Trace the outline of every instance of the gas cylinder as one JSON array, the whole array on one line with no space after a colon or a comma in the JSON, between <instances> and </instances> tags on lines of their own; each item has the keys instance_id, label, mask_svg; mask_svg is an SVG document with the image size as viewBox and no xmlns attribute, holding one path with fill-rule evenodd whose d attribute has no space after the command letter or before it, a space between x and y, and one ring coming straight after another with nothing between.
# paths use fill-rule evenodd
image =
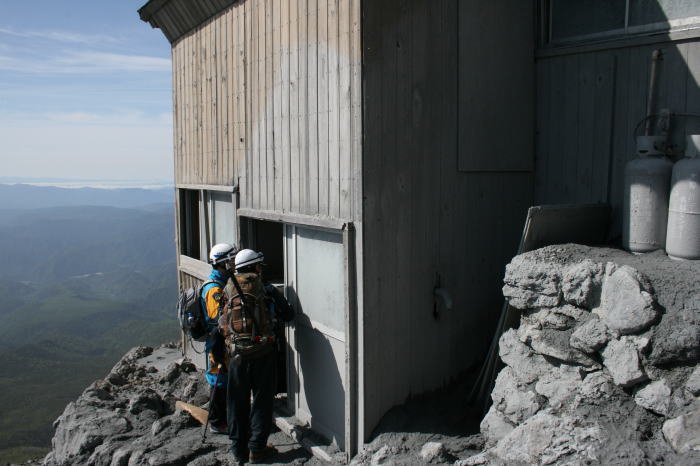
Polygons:
<instances>
[{"instance_id":1,"label":"gas cylinder","mask_svg":"<svg viewBox=\"0 0 700 466\"><path fill-rule=\"evenodd\" d=\"M634 253L643 253L664 248L666 241L666 236L670 182L673 163L663 155L665 137L656 136L638 136L637 141L637 151L640 157L629 161L625 166L624 189L623 224L622 234L624 248Z\"/></svg>"},{"instance_id":2,"label":"gas cylinder","mask_svg":"<svg viewBox=\"0 0 700 466\"><path fill-rule=\"evenodd\" d=\"M697 155L700 151L700 135L691 135L687 137L686 156L674 165L672 174L666 246L666 251L669 257L676 259L695 260L700 259L700 159Z\"/></svg>"}]
</instances>

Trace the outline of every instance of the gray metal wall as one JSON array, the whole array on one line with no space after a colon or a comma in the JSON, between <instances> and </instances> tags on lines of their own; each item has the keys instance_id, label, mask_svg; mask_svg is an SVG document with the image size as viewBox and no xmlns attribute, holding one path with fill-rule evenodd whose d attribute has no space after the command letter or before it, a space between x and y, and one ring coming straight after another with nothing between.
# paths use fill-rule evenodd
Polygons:
<instances>
[{"instance_id":1,"label":"gray metal wall","mask_svg":"<svg viewBox=\"0 0 700 466\"><path fill-rule=\"evenodd\" d=\"M525 215L532 198L532 153L534 74L531 6L525 2L460 0L389 0L363 2L363 210L364 283L363 366L364 437L368 436L385 411L413 395L442 386L451 377L479 362L484 356L503 303L500 290L504 266L516 251ZM441 310L438 320L433 317L433 290L438 284L449 292L455 304L451 311ZM506 100L510 85L523 97Z\"/></svg>"},{"instance_id":2,"label":"gray metal wall","mask_svg":"<svg viewBox=\"0 0 700 466\"><path fill-rule=\"evenodd\" d=\"M621 229L620 210L623 197L623 174L625 162L635 157L634 128L646 113L651 51L660 48L665 52L659 71L656 109L668 108L679 113L700 113L700 41L693 39L671 41L668 36L660 35L652 38L633 39L596 47L584 46L539 53L537 61L537 138L535 199L537 203L565 203L610 202L614 208L611 237L619 236ZM684 134L700 133L700 119L680 119L672 133L673 143L684 145Z\"/></svg>"}]
</instances>

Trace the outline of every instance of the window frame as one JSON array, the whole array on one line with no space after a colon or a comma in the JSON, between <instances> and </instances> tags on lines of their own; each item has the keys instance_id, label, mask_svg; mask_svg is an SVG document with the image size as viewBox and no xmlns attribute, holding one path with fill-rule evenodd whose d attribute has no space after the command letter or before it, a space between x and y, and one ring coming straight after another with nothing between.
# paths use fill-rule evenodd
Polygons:
<instances>
[{"instance_id":1,"label":"window frame","mask_svg":"<svg viewBox=\"0 0 700 466\"><path fill-rule=\"evenodd\" d=\"M630 4L631 0L625 0L625 10L624 27L600 32L569 37L565 39L552 41L552 31L553 5L555 0L539 0L538 4L539 38L538 48L542 50L568 47L583 46L617 40L633 39L650 35L671 34L682 32L689 32L695 36L700 36L700 16L692 16L674 19L663 22L659 22L630 26ZM666 25L660 28L659 25Z\"/></svg>"},{"instance_id":2,"label":"window frame","mask_svg":"<svg viewBox=\"0 0 700 466\"><path fill-rule=\"evenodd\" d=\"M192 261L208 264L208 253L214 241L213 221L214 211L213 193L230 193L231 199L231 217L233 225L233 243L238 244L240 236L240 224L237 213L238 201L238 193L236 187L209 185L177 185L177 199L180 204L178 210L178 252L181 264L189 264L191 269ZM193 206L182 206L183 202L191 202L196 192L197 216L196 234L193 233L195 228L193 215L186 215L186 211ZM189 242L192 236L197 236L198 242L198 254L195 258L192 244L183 245L182 242Z\"/></svg>"}]
</instances>

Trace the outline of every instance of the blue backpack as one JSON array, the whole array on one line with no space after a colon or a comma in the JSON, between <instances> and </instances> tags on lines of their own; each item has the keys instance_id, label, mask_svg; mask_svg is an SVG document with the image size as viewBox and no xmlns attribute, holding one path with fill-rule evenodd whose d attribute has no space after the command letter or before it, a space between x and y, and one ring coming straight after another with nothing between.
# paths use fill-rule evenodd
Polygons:
<instances>
[{"instance_id":1,"label":"blue backpack","mask_svg":"<svg viewBox=\"0 0 700 466\"><path fill-rule=\"evenodd\" d=\"M202 342L206 340L210 330L204 310L201 305L201 295L203 288L207 285L218 282L213 280L209 280L195 287L191 287L185 290L179 295L177 307L177 314L179 323L182 330L193 340Z\"/></svg>"}]
</instances>

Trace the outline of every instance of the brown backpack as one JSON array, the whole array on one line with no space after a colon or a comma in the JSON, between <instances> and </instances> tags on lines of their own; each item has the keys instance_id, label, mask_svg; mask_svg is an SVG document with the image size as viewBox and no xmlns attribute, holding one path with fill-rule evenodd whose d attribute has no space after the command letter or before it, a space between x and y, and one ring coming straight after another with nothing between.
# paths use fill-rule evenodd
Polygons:
<instances>
[{"instance_id":1,"label":"brown backpack","mask_svg":"<svg viewBox=\"0 0 700 466\"><path fill-rule=\"evenodd\" d=\"M231 355L251 358L262 356L274 350L274 334L267 306L267 301L263 284L258 274L252 273L240 273L231 278L237 280L243 295L243 300L235 288L229 300L219 321L220 330L226 338L227 348Z\"/></svg>"}]
</instances>

